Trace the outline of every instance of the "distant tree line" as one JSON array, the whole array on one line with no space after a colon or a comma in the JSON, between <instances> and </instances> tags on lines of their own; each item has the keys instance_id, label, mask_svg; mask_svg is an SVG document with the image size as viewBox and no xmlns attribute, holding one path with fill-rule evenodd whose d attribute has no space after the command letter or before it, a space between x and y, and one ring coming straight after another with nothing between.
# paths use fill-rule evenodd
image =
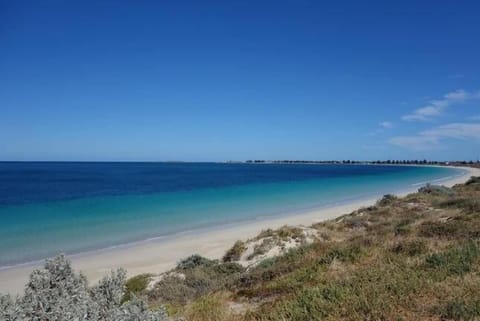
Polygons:
<instances>
[{"instance_id":1,"label":"distant tree line","mask_svg":"<svg viewBox=\"0 0 480 321\"><path fill-rule=\"evenodd\" d=\"M415 165L450 165L454 166L471 165L480 165L480 160L474 161L435 161L423 159L424 160L376 160L370 161L348 160L247 160L246 163L263 163L286 164L385 164L408 165L406 164Z\"/></svg>"}]
</instances>

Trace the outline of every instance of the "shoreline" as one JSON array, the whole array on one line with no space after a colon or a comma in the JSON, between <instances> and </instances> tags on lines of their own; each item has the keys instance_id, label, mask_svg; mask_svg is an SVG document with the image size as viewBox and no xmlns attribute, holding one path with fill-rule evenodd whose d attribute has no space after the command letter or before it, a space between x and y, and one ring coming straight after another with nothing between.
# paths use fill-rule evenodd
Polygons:
<instances>
[{"instance_id":1,"label":"shoreline","mask_svg":"<svg viewBox=\"0 0 480 321\"><path fill-rule=\"evenodd\" d=\"M118 249L135 247L154 242L161 242L166 239L189 235L195 235L210 232L216 232L227 228L234 227L248 223L259 223L276 219L289 218L297 217L308 213L317 212L323 210L330 210L337 207L353 204L359 204L360 202L377 200L382 197L385 193L377 193L373 192L360 195L339 201L336 201L313 205L290 210L281 211L260 216L237 219L207 227L203 226L194 227L190 229L177 231L147 238L113 245L101 248L93 249L89 249L75 253L67 254L70 259L83 257L106 252ZM438 178L431 181L424 181L411 184L410 187L391 191L389 193L399 196L405 195L428 183L435 184L442 184L458 178L462 178L467 174L464 168L462 173ZM43 265L45 258L0 266L0 272L4 270L14 269L26 266L33 267ZM438 165L424 165L430 167L443 167ZM401 166L416 166L407 164Z\"/></svg>"},{"instance_id":2,"label":"shoreline","mask_svg":"<svg viewBox=\"0 0 480 321\"><path fill-rule=\"evenodd\" d=\"M192 230L158 237L130 244L118 245L113 247L68 256L75 269L81 271L92 283L96 282L113 268L122 267L126 269L129 277L135 275L143 273L161 273L173 268L180 259L195 253L213 259L220 259L227 249L231 247L236 240L252 238L259 234L262 230L269 228L274 229L286 225L310 225L317 222L333 219L344 214L349 213L361 207L373 205L379 197L369 197L371 198L353 200L340 204L333 204L318 208L301 210L287 213L280 216L273 216L252 220L241 221L199 230ZM0 268L0 293L7 293L16 294L21 292L32 270L43 265L44 260ZM480 169L468 167L455 167L463 170L465 174L448 178L437 183L450 187L456 184L463 183L472 176L480 176ZM413 185L407 189L394 193L399 196L403 196L416 190L428 182L423 182ZM439 166L437 165L424 165L428 166Z\"/></svg>"}]
</instances>

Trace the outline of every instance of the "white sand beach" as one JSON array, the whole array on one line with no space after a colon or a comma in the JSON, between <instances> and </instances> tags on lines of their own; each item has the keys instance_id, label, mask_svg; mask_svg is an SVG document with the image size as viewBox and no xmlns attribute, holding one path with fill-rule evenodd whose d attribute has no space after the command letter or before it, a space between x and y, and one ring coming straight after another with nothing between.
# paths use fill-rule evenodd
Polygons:
<instances>
[{"instance_id":1,"label":"white sand beach","mask_svg":"<svg viewBox=\"0 0 480 321\"><path fill-rule=\"evenodd\" d=\"M95 282L112 269L120 267L127 269L129 276L144 273L159 273L173 268L180 259L196 253L209 258L216 259L221 258L227 249L232 246L235 241L241 239L245 240L254 237L263 229L280 227L284 225L309 225L313 223L334 218L362 207L374 204L377 199L367 199L346 204L278 217L240 223L206 230L189 232L161 239L148 241L131 245L78 255L70 256L75 269L80 270L88 277L91 282ZM21 292L32 270L43 264L39 262L4 269L0 270L0 293L7 293L16 294ZM450 187L456 184L465 182L470 176L480 176L480 169L462 167L465 171L465 175L442 182L441 184ZM420 186L414 186L410 189L401 193L406 194L417 190Z\"/></svg>"}]
</instances>

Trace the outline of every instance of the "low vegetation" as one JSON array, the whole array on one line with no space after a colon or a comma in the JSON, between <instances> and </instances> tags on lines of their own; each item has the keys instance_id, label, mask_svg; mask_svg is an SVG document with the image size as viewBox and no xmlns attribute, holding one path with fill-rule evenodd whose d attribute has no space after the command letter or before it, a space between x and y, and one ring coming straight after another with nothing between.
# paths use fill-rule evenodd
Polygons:
<instances>
[{"instance_id":1,"label":"low vegetation","mask_svg":"<svg viewBox=\"0 0 480 321\"><path fill-rule=\"evenodd\" d=\"M266 230L252 240L238 241L225 255L221 261L211 260L195 255L179 262L176 268L162 275L153 287L147 286L151 279L150 275L139 276L126 282L129 297L105 308L105 301L94 300L99 307L93 310L96 315L105 316L106 311L115 311L120 306L146 301L152 311L159 307L165 307L171 320L212 321L324 320L480 320L480 178L473 178L465 184L449 188L429 185L403 198L387 195L371 207L362 208L335 220L318 223L309 228L301 227L283 227L277 230ZM25 297L13 303L12 298L0 297L0 307L9 313L24 302L36 302L29 294L33 289L30 284ZM79 296L68 297L67 307L73 300L87 300L97 297L97 292L110 293L99 288L79 291ZM123 284L122 272L116 272L100 284ZM242 264L252 255L263 259L251 265ZM286 249L265 257L276 245Z\"/></svg>"},{"instance_id":2,"label":"low vegetation","mask_svg":"<svg viewBox=\"0 0 480 321\"><path fill-rule=\"evenodd\" d=\"M193 255L178 263L176 268L163 276L151 291L145 291L146 296L152 301L167 305L170 309L181 310L183 305L192 302L205 295L228 288L235 283L237 278L246 270L239 264L231 262L220 262L216 260L210 260L197 255Z\"/></svg>"},{"instance_id":3,"label":"low vegetation","mask_svg":"<svg viewBox=\"0 0 480 321\"><path fill-rule=\"evenodd\" d=\"M223 261L226 262L238 261L243 253L247 250L247 248L244 242L239 240L234 244L232 248L229 249L226 253L223 258Z\"/></svg>"},{"instance_id":4,"label":"low vegetation","mask_svg":"<svg viewBox=\"0 0 480 321\"><path fill-rule=\"evenodd\" d=\"M44 268L33 271L25 288L23 296L18 297L0 296L0 320L8 321L13 320L25 321L30 320L41 321L64 320L85 320L126 321L135 320L164 321L168 320L165 310L160 306L155 309L149 308L147 303L135 296L132 292L127 292L126 282L126 274L124 270L112 271L110 275L102 279L96 286L89 288L86 279L83 275L75 273L69 261L63 256L59 256L54 259L46 261ZM136 281L129 281L130 285L137 283ZM125 299L127 293L129 297Z\"/></svg>"},{"instance_id":5,"label":"low vegetation","mask_svg":"<svg viewBox=\"0 0 480 321\"><path fill-rule=\"evenodd\" d=\"M136 276L135 276L127 280L125 284L125 292L124 296L122 300L123 302L128 301L134 297L134 296L138 296L141 293L146 290L150 281L152 277L151 274L141 274Z\"/></svg>"}]
</instances>

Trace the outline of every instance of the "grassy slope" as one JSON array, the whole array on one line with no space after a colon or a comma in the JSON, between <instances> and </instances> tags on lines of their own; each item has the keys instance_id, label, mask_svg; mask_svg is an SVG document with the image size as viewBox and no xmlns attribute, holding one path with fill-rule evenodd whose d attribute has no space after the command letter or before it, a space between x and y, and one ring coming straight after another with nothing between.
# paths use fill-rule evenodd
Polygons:
<instances>
[{"instance_id":1,"label":"grassy slope","mask_svg":"<svg viewBox=\"0 0 480 321\"><path fill-rule=\"evenodd\" d=\"M319 236L317 241L290 251L286 254L266 261L247 271L233 262L223 263L194 257L180 264L176 271L185 277L179 278L176 274L163 280L150 292L143 291L152 304L166 304L174 316L185 316L187 320L412 320L480 320L480 179L471 179L468 184L456 186L452 189L442 188L427 188L403 198L385 197L374 206L358 210L335 220L315 224Z\"/></svg>"}]
</instances>

